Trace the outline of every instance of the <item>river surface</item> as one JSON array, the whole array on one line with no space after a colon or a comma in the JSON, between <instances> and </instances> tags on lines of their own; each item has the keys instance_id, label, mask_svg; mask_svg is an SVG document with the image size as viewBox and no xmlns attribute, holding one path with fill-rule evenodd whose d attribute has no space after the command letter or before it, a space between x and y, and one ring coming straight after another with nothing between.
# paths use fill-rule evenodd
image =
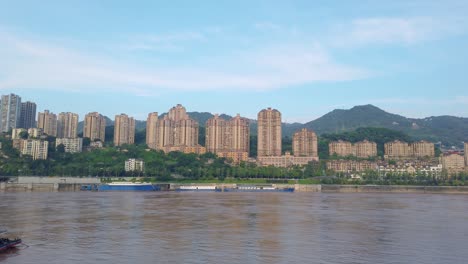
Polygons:
<instances>
[{"instance_id":1,"label":"river surface","mask_svg":"<svg viewBox=\"0 0 468 264\"><path fill-rule=\"evenodd\" d=\"M14 234L18 234L29 247L0 253L0 262L26 264L85 263L218 263L468 263L468 195L327 193L194 193L84 192L22 193L0 193L0 225Z\"/></svg>"}]
</instances>

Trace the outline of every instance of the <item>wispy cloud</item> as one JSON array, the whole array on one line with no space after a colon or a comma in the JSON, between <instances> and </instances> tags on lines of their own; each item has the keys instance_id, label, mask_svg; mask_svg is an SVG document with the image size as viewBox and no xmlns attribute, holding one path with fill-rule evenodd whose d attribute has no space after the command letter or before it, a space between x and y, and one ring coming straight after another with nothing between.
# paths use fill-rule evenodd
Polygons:
<instances>
[{"instance_id":1,"label":"wispy cloud","mask_svg":"<svg viewBox=\"0 0 468 264\"><path fill-rule=\"evenodd\" d=\"M355 46L373 44L399 44L410 45L424 41L437 39L445 35L458 34L466 31L466 19L461 17L445 18L419 17L376 17L372 18L361 18L353 20L350 24L342 25L335 30L333 40L334 44L340 46Z\"/></svg>"},{"instance_id":2,"label":"wispy cloud","mask_svg":"<svg viewBox=\"0 0 468 264\"><path fill-rule=\"evenodd\" d=\"M344 81L365 78L370 74L365 70L335 62L326 51L315 45L286 45L266 47L247 51L240 51L234 55L228 54L187 67L180 67L160 65L153 67L129 63L125 61L87 53L52 44L46 41L22 37L6 32L0 32L0 72L4 72L0 79L0 89L28 88L37 87L51 89L94 92L98 88L102 90L123 91L145 95L161 94L168 90L192 90L196 91L219 90L252 90L263 91L319 81ZM202 40L203 36L195 34L175 34L167 37L154 37L153 42L192 39Z\"/></svg>"}]
</instances>

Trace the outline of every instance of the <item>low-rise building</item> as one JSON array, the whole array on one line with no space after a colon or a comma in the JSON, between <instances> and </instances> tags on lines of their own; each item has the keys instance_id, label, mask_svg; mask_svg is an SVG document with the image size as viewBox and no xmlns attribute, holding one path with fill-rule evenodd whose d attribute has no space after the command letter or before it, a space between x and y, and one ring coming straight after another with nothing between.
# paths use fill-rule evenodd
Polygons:
<instances>
[{"instance_id":1,"label":"low-rise building","mask_svg":"<svg viewBox=\"0 0 468 264\"><path fill-rule=\"evenodd\" d=\"M32 156L33 160L43 160L47 159L48 153L48 141L33 139L29 139L25 140L21 140L21 154L24 155L28 155Z\"/></svg>"},{"instance_id":2,"label":"low-rise building","mask_svg":"<svg viewBox=\"0 0 468 264\"><path fill-rule=\"evenodd\" d=\"M218 152L216 155L219 157L228 159L232 160L233 163L237 164L241 162L242 161L248 161L249 157L248 152L245 152L228 151L224 152Z\"/></svg>"},{"instance_id":3,"label":"low-rise building","mask_svg":"<svg viewBox=\"0 0 468 264\"><path fill-rule=\"evenodd\" d=\"M63 145L64 147L65 152L70 153L77 153L82 152L83 139L81 138L57 138L56 141L56 147L60 146L58 145Z\"/></svg>"},{"instance_id":4,"label":"low-rise building","mask_svg":"<svg viewBox=\"0 0 468 264\"><path fill-rule=\"evenodd\" d=\"M129 159L125 161L125 170L126 172L133 171L138 171L143 172L144 170L144 161L140 159Z\"/></svg>"},{"instance_id":5,"label":"low-rise building","mask_svg":"<svg viewBox=\"0 0 468 264\"><path fill-rule=\"evenodd\" d=\"M13 128L12 131L11 138L12 140L16 139L20 139L21 137L21 133L26 132L26 129L22 128Z\"/></svg>"},{"instance_id":6,"label":"low-rise building","mask_svg":"<svg viewBox=\"0 0 468 264\"><path fill-rule=\"evenodd\" d=\"M399 164L391 165L387 164L383 165L380 165L378 170L380 175L388 173L399 174L410 174L412 175L420 173L421 174L435 176L440 176L442 171L442 166L441 164L435 165L426 165L418 166L413 164L407 163L409 164Z\"/></svg>"},{"instance_id":7,"label":"low-rise building","mask_svg":"<svg viewBox=\"0 0 468 264\"><path fill-rule=\"evenodd\" d=\"M206 152L206 148L202 146L198 145L194 146L176 146L168 145L170 146L165 146L161 148L160 149L167 153L175 151L179 151L187 154L192 153L199 154L199 155L207 153Z\"/></svg>"},{"instance_id":8,"label":"low-rise building","mask_svg":"<svg viewBox=\"0 0 468 264\"><path fill-rule=\"evenodd\" d=\"M311 156L307 157L297 157L292 155L288 152L286 152L285 155L281 156L261 156L257 157L257 164L260 166L265 166L284 167L288 167L297 165L298 166L302 166L306 165L310 162L314 161L318 161L319 159L320 158Z\"/></svg>"},{"instance_id":9,"label":"low-rise building","mask_svg":"<svg viewBox=\"0 0 468 264\"><path fill-rule=\"evenodd\" d=\"M28 134L29 138L39 138L43 136L44 135L43 130L44 129L38 128L29 128L28 130Z\"/></svg>"},{"instance_id":10,"label":"low-rise building","mask_svg":"<svg viewBox=\"0 0 468 264\"><path fill-rule=\"evenodd\" d=\"M327 169L332 170L336 172L343 172L347 173L354 172L362 172L368 170L377 170L378 166L377 167L377 163L369 161L344 160L331 160L327 162Z\"/></svg>"},{"instance_id":11,"label":"low-rise building","mask_svg":"<svg viewBox=\"0 0 468 264\"><path fill-rule=\"evenodd\" d=\"M91 142L90 145L91 148L98 149L103 148L103 142L101 141L93 141L95 142Z\"/></svg>"}]
</instances>

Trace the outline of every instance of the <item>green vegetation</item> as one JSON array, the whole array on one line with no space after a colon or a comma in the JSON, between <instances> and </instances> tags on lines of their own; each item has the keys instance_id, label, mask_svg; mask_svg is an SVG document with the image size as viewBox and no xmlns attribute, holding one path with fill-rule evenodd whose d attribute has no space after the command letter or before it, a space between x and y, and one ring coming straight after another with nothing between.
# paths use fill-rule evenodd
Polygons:
<instances>
[{"instance_id":1,"label":"green vegetation","mask_svg":"<svg viewBox=\"0 0 468 264\"><path fill-rule=\"evenodd\" d=\"M49 150L49 158L45 160L33 160L27 156L20 157L19 152L12 148L12 141L1 137L3 147L0 159L0 176L32 175L39 176L88 176L111 177L138 176L151 177L158 181L173 180L206 180L211 181L216 180L223 181L227 179L278 179L305 178L322 175L325 170L324 163L313 163L304 168L298 167L287 168L259 167L254 164L244 163L237 166L231 165L223 158L218 158L214 154L208 153L203 155L189 154L178 152L165 153L147 149L145 145L128 145L120 147L108 147L87 152L77 153L65 153L60 145L56 150L53 146ZM130 158L139 158L145 160L145 172L125 172L124 167L125 160Z\"/></svg>"}]
</instances>

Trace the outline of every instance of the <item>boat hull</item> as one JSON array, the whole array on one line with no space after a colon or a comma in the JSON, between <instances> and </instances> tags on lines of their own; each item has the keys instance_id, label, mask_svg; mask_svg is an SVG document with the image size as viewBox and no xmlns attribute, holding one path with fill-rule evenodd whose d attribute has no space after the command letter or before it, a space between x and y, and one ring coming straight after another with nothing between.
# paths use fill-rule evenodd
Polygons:
<instances>
[{"instance_id":1,"label":"boat hull","mask_svg":"<svg viewBox=\"0 0 468 264\"><path fill-rule=\"evenodd\" d=\"M294 188L288 188L270 189L266 189L256 188L258 189L250 188L226 188L225 187L224 192L294 192Z\"/></svg>"},{"instance_id":2,"label":"boat hull","mask_svg":"<svg viewBox=\"0 0 468 264\"><path fill-rule=\"evenodd\" d=\"M8 242L10 243L5 243L0 245L0 251L1 251L11 248L15 247L23 242L22 241L21 239L17 239L15 240Z\"/></svg>"},{"instance_id":3,"label":"boat hull","mask_svg":"<svg viewBox=\"0 0 468 264\"><path fill-rule=\"evenodd\" d=\"M159 189L159 187L158 186L148 185L102 185L98 186L98 191L158 191Z\"/></svg>"}]
</instances>

